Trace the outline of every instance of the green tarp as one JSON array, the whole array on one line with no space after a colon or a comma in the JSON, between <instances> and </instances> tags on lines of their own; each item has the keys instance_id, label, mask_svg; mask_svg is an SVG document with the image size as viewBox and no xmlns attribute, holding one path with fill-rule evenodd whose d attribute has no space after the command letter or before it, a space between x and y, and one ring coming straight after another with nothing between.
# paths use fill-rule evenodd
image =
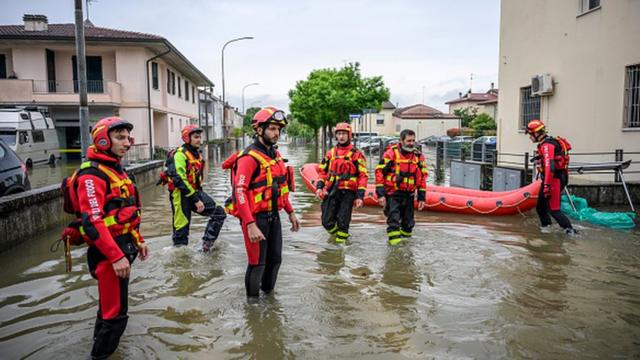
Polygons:
<instances>
[{"instance_id":1,"label":"green tarp","mask_svg":"<svg viewBox=\"0 0 640 360\"><path fill-rule=\"evenodd\" d=\"M569 216L580 221L586 221L596 225L598 225L615 229L633 229L636 225L634 220L638 216L633 212L602 212L588 206L588 203L586 199L572 195L571 197L576 208L576 211L574 211L566 195L562 195L561 210Z\"/></svg>"}]
</instances>

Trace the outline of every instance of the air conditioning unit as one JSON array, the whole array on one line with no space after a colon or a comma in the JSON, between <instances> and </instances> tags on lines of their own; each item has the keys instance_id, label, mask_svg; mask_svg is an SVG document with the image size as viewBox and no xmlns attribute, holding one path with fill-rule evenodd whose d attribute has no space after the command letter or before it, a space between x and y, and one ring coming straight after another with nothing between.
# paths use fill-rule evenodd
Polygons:
<instances>
[{"instance_id":1,"label":"air conditioning unit","mask_svg":"<svg viewBox=\"0 0 640 360\"><path fill-rule=\"evenodd\" d=\"M553 94L553 82L552 78L550 74L539 74L541 75L536 75L532 77L531 82L531 96L545 96Z\"/></svg>"}]
</instances>

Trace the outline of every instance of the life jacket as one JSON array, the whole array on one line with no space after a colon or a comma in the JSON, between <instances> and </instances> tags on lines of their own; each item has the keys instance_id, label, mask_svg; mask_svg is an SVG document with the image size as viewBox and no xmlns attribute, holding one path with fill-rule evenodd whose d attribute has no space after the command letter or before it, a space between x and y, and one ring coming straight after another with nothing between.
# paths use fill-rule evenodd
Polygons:
<instances>
[{"instance_id":1,"label":"life jacket","mask_svg":"<svg viewBox=\"0 0 640 360\"><path fill-rule=\"evenodd\" d=\"M82 174L91 172L99 177L108 184L106 196L103 208L103 220L110 233L114 238L121 235L130 234L133 238L135 246L139 246L140 240L139 226L140 222L140 201L139 194L135 185L125 172L119 173L104 164L94 161L86 161L70 176L64 179L61 184L61 189L63 196L63 208L65 212L75 215L76 219L67 225L62 234L61 239L65 246L65 255L67 262L67 271L71 271L70 247L86 244L93 246L96 242L91 237L91 229L86 229L83 225L81 215L77 190L78 186L78 179Z\"/></svg>"},{"instance_id":2,"label":"life jacket","mask_svg":"<svg viewBox=\"0 0 640 360\"><path fill-rule=\"evenodd\" d=\"M225 209L227 213L237 217L238 215L235 195L235 191L237 164L238 159L244 156L251 156L259 165L259 167L250 180L248 186L247 197L252 214L281 210L288 199L289 193L295 190L293 167L289 166L285 166L285 161L276 149L276 158L272 159L252 145L244 150L233 154L223 163L223 168L229 168L231 164L232 174L231 172L232 195L225 201Z\"/></svg>"},{"instance_id":3,"label":"life jacket","mask_svg":"<svg viewBox=\"0 0 640 360\"><path fill-rule=\"evenodd\" d=\"M542 149L543 144L548 143L552 144L554 147L554 151L553 168L555 172L564 172L568 171L569 161L570 163L570 157L569 152L572 148L569 142L564 138L559 136L555 137L548 136L538 144L538 156L536 160L537 172L543 174L544 172L543 162L541 157Z\"/></svg>"},{"instance_id":4,"label":"life jacket","mask_svg":"<svg viewBox=\"0 0 640 360\"><path fill-rule=\"evenodd\" d=\"M166 161L165 162L165 169L160 174L160 178L156 184L157 185L167 185L169 191L173 191L175 189L175 185L167 169L169 167L169 163L174 160L175 153L178 152L184 153L187 159L186 170L187 181L195 190L200 190L202 181L202 177L204 165L202 154L198 152L198 157L195 157L192 152L187 150L182 146L168 152Z\"/></svg>"},{"instance_id":5,"label":"life jacket","mask_svg":"<svg viewBox=\"0 0 640 360\"><path fill-rule=\"evenodd\" d=\"M394 154L393 161L388 163L386 167L383 170L384 176L384 184L388 194L396 191L413 192L416 190L418 173L422 171L421 168L419 153L414 152L408 155L408 157L403 157L401 153L398 145L393 145L391 148Z\"/></svg>"},{"instance_id":6,"label":"life jacket","mask_svg":"<svg viewBox=\"0 0 640 360\"><path fill-rule=\"evenodd\" d=\"M357 161L354 157L359 153L359 150L353 147L343 155L338 155L338 152L334 146L330 151L327 164L322 164L321 167L324 165L324 170L328 175L328 176L325 186L326 189L331 189L334 184L337 184L337 189L344 189L354 191L358 191L358 177L359 173Z\"/></svg>"}]
</instances>

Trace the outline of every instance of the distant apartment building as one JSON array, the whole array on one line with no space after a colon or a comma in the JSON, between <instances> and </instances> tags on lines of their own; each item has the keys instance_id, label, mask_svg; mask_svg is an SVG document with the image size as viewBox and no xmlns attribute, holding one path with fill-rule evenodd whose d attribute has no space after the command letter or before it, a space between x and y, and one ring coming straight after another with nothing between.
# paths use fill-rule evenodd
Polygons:
<instances>
[{"instance_id":1,"label":"distant apartment building","mask_svg":"<svg viewBox=\"0 0 640 360\"><path fill-rule=\"evenodd\" d=\"M219 139L224 139L223 124L223 105L221 99L207 91L200 91L200 125L205 131L204 137L210 140Z\"/></svg>"},{"instance_id":2,"label":"distant apartment building","mask_svg":"<svg viewBox=\"0 0 640 360\"><path fill-rule=\"evenodd\" d=\"M177 147L180 143L180 130L185 124L198 122L198 86L213 86L211 81L165 38L156 35L98 27L85 20L86 61L90 123L94 123L101 118L109 116L121 116L135 125L134 133L138 146ZM49 24L45 15L24 15L23 25L0 25L0 105L46 105L58 128L62 147L69 149L79 148L79 103L75 45L75 24Z\"/></svg>"},{"instance_id":3,"label":"distant apartment building","mask_svg":"<svg viewBox=\"0 0 640 360\"><path fill-rule=\"evenodd\" d=\"M470 91L463 95L463 93L459 93L459 97L455 99L447 101L445 104L449 105L449 113L453 115L456 110L468 109L470 113L474 113L479 114L484 113L490 116L495 120L497 116L498 96L498 89L494 88L493 82L490 89L486 92L474 93Z\"/></svg>"},{"instance_id":4,"label":"distant apartment building","mask_svg":"<svg viewBox=\"0 0 640 360\"><path fill-rule=\"evenodd\" d=\"M499 154L532 152L535 148L523 131L529 120L540 119L545 122L551 134L563 136L571 142L574 154L589 153L593 155L572 155L573 162L605 162L614 160L616 148L624 151L622 158L640 162L640 156L627 154L640 151L640 1L623 1L580 0L568 1L546 0L530 1L502 0L501 8L499 70L500 101L498 107L498 138L497 145ZM631 165L626 180L640 180L640 167ZM584 175L580 178L611 181L614 176L609 175ZM515 161L505 156L499 156L499 161Z\"/></svg>"},{"instance_id":5,"label":"distant apartment building","mask_svg":"<svg viewBox=\"0 0 640 360\"><path fill-rule=\"evenodd\" d=\"M369 132L376 133L379 135L393 136L398 134L400 130L398 128L399 124L393 117L393 113L397 107L389 101L384 101L381 106L381 110L379 111L372 109L367 109L367 111L363 111L362 115L352 120L353 132Z\"/></svg>"},{"instance_id":6,"label":"distant apartment building","mask_svg":"<svg viewBox=\"0 0 640 360\"><path fill-rule=\"evenodd\" d=\"M434 135L445 135L448 129L460 127L460 118L454 115L444 113L432 107L422 104L417 104L406 107L397 109L393 112L393 116L400 130L406 129L410 129L414 131L418 140Z\"/></svg>"}]
</instances>

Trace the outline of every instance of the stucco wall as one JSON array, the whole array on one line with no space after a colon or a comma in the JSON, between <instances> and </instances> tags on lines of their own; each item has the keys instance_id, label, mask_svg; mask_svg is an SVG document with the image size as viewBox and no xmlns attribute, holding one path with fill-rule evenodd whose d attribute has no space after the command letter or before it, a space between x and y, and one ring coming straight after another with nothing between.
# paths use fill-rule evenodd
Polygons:
<instances>
[{"instance_id":1,"label":"stucco wall","mask_svg":"<svg viewBox=\"0 0 640 360\"><path fill-rule=\"evenodd\" d=\"M498 107L498 152L520 153L533 150L534 146L519 129L520 101L520 88L529 85L534 74L550 73L555 83L554 95L541 99L541 118L547 125L550 133L568 138L572 144L574 153L595 152L609 152L622 147L626 152L640 151L640 131L624 131L623 126L623 97L625 77L625 66L640 63L640 7L640 1L601 1L602 8L578 17L578 1L541 0L534 2L507 0L501 2L500 50L499 77L500 99ZM574 156L573 160L602 161L612 161L613 155L582 158ZM640 180L640 174L628 174L627 180ZM611 175L586 177L594 179L611 179Z\"/></svg>"}]
</instances>

